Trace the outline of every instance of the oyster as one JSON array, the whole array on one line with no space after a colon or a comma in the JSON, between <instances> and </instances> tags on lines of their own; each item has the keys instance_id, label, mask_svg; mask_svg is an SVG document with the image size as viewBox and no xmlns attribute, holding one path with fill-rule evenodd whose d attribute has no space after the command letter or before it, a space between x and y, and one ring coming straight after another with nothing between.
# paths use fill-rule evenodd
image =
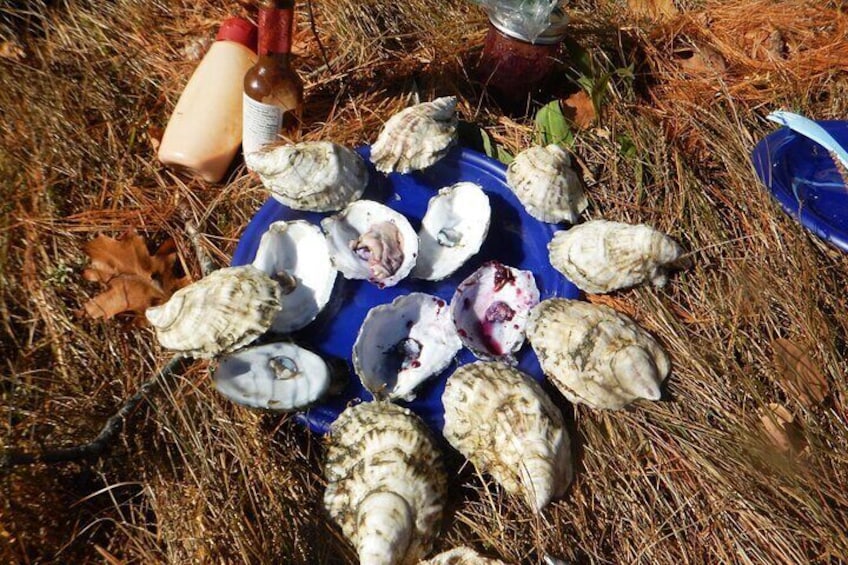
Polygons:
<instances>
[{"instance_id":1,"label":"oyster","mask_svg":"<svg viewBox=\"0 0 848 565\"><path fill-rule=\"evenodd\" d=\"M292 343L278 342L243 349L221 359L213 375L213 381L218 391L234 402L252 407L281 411L289 411L303 409L321 398L333 388L335 375L330 366L318 355Z\"/></svg>"},{"instance_id":2,"label":"oyster","mask_svg":"<svg viewBox=\"0 0 848 565\"><path fill-rule=\"evenodd\" d=\"M360 200L349 205L339 214L322 220L321 225L327 239L333 264L347 279L366 279L381 287L393 286L409 274L415 264L418 253L418 237L406 218L390 208L374 201Z\"/></svg>"},{"instance_id":3,"label":"oyster","mask_svg":"<svg viewBox=\"0 0 848 565\"><path fill-rule=\"evenodd\" d=\"M368 181L368 173L364 160L352 150L328 141L316 141L280 146L267 150L248 153L245 157L247 167L258 174L263 184L279 202L293 209L320 212L338 210L361 197Z\"/></svg>"},{"instance_id":4,"label":"oyster","mask_svg":"<svg viewBox=\"0 0 848 565\"><path fill-rule=\"evenodd\" d=\"M540 295L532 273L504 265L496 261L489 261L482 266L459 285L452 299L450 307L452 318L462 343L481 359L499 359L511 362L513 353L519 350L524 341L525 324L529 312L539 301Z\"/></svg>"},{"instance_id":5,"label":"oyster","mask_svg":"<svg viewBox=\"0 0 848 565\"><path fill-rule=\"evenodd\" d=\"M281 290L279 284L266 274L251 265L219 269L173 294L167 302L159 306L148 308L145 312L146 317L155 329L160 344L164 347L197 358L212 358L218 355L228 353L247 345L267 330L280 310Z\"/></svg>"},{"instance_id":6,"label":"oyster","mask_svg":"<svg viewBox=\"0 0 848 565\"><path fill-rule=\"evenodd\" d=\"M419 233L419 255L411 275L417 278L436 281L441 280L451 275L479 250L488 233L491 211L488 198L479 185L469 182L461 182L442 189L430 200Z\"/></svg>"},{"instance_id":7,"label":"oyster","mask_svg":"<svg viewBox=\"0 0 848 565\"><path fill-rule=\"evenodd\" d=\"M411 293L396 298L391 303L377 306L369 311L362 325L353 348L352 358L355 370L364 385L375 397L410 400L415 397L415 388L428 378L443 371L461 348L462 344L450 319L446 302L440 298L422 293Z\"/></svg>"},{"instance_id":8,"label":"oyster","mask_svg":"<svg viewBox=\"0 0 848 565\"><path fill-rule=\"evenodd\" d=\"M447 477L438 451L423 422L409 410L388 402L369 402L347 408L332 426L325 467L328 485L324 497L325 508L356 548L361 564L413 564L425 556L431 549L441 521L446 492Z\"/></svg>"},{"instance_id":9,"label":"oyster","mask_svg":"<svg viewBox=\"0 0 848 565\"><path fill-rule=\"evenodd\" d=\"M327 242L318 226L299 220L290 222L273 222L262 236L252 265L278 280L283 294L281 300L282 309L273 322L272 329L277 332L286 333L302 328L314 320L330 299L337 273L331 262Z\"/></svg>"},{"instance_id":10,"label":"oyster","mask_svg":"<svg viewBox=\"0 0 848 565\"><path fill-rule=\"evenodd\" d=\"M564 299L549 299L542 302L531 311L527 326L527 335L544 372L568 400L595 408L619 409L638 398L657 400L661 395L660 386L670 371L670 362L667 355L655 339L628 317L606 306Z\"/></svg>"},{"instance_id":11,"label":"oyster","mask_svg":"<svg viewBox=\"0 0 848 565\"><path fill-rule=\"evenodd\" d=\"M497 559L487 558L481 555L474 550L466 546L460 546L448 551L443 552L427 560L419 562L419 565L504 565L504 562Z\"/></svg>"},{"instance_id":12,"label":"oyster","mask_svg":"<svg viewBox=\"0 0 848 565\"><path fill-rule=\"evenodd\" d=\"M518 370L502 363L477 362L459 367L448 380L442 397L445 413L444 437L481 472L488 473L509 493L522 495L537 513L554 498L562 496L572 479L572 467L569 437L560 412L537 382Z\"/></svg>"},{"instance_id":13,"label":"oyster","mask_svg":"<svg viewBox=\"0 0 848 565\"><path fill-rule=\"evenodd\" d=\"M558 145L552 144L545 147L535 146L520 152L508 167L506 176L508 185L531 216L543 222L555 223L563 221L573 224L577 222L579 214L587 208L588 204L581 181L576 173L571 167L571 160L567 152Z\"/></svg>"},{"instance_id":14,"label":"oyster","mask_svg":"<svg viewBox=\"0 0 848 565\"><path fill-rule=\"evenodd\" d=\"M398 172L403 174L428 167L441 159L456 142L456 129L458 121L455 113L457 100L454 96L448 96L409 107L391 117L385 124L376 141L372 146L370 159L378 170L385 173Z\"/></svg>"},{"instance_id":15,"label":"oyster","mask_svg":"<svg viewBox=\"0 0 848 565\"><path fill-rule=\"evenodd\" d=\"M683 253L681 247L670 237L646 225L633 225L603 220L594 220L572 227L568 230L557 232L548 246L551 264L584 291L594 293L605 293L650 281L657 286L662 286L666 283L669 270L675 268Z\"/></svg>"}]
</instances>

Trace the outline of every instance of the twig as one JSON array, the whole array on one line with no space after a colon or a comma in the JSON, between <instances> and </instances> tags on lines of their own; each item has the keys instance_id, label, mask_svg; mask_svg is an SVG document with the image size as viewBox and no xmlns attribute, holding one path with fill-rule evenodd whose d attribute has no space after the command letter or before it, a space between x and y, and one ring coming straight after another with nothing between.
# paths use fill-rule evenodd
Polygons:
<instances>
[{"instance_id":1,"label":"twig","mask_svg":"<svg viewBox=\"0 0 848 565\"><path fill-rule=\"evenodd\" d=\"M200 234L193 220L187 220L185 224L185 229L193 246L201 271L203 278L216 269L214 263L209 253L203 247L200 241Z\"/></svg>"},{"instance_id":2,"label":"twig","mask_svg":"<svg viewBox=\"0 0 848 565\"><path fill-rule=\"evenodd\" d=\"M307 0L307 6L312 34L315 38L324 63L331 75L333 74L333 70L320 37L318 34L313 13L312 0Z\"/></svg>"}]
</instances>

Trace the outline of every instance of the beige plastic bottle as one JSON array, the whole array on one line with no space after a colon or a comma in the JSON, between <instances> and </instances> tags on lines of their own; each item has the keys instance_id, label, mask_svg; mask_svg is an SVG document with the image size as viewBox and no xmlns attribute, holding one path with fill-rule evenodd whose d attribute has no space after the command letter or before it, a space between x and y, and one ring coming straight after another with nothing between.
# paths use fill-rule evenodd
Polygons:
<instances>
[{"instance_id":1,"label":"beige plastic bottle","mask_svg":"<svg viewBox=\"0 0 848 565\"><path fill-rule=\"evenodd\" d=\"M217 37L189 80L175 107L162 138L158 154L159 161L167 166L214 183L222 179L238 150L242 139L242 107L244 75L256 61L256 26L243 18L230 18L223 22Z\"/></svg>"}]
</instances>

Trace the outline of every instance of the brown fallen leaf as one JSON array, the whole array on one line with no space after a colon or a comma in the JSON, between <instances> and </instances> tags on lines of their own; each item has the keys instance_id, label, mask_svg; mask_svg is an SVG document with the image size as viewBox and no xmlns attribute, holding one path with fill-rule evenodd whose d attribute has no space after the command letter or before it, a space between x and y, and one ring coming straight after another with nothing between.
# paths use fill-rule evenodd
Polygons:
<instances>
[{"instance_id":1,"label":"brown fallen leaf","mask_svg":"<svg viewBox=\"0 0 848 565\"><path fill-rule=\"evenodd\" d=\"M563 113L569 120L573 122L578 129L585 129L591 126L595 122L596 116L595 108L589 95L585 91L581 90L573 94L563 101L562 108Z\"/></svg>"},{"instance_id":2,"label":"brown fallen leaf","mask_svg":"<svg viewBox=\"0 0 848 565\"><path fill-rule=\"evenodd\" d=\"M630 10L634 15L654 20L661 20L668 19L676 15L678 11L672 0L628 0L628 6Z\"/></svg>"},{"instance_id":3,"label":"brown fallen leaf","mask_svg":"<svg viewBox=\"0 0 848 565\"><path fill-rule=\"evenodd\" d=\"M705 75L724 74L727 69L727 64L722 54L708 45L697 45L692 47L686 47L675 50L673 54L676 62L683 70L692 74Z\"/></svg>"},{"instance_id":4,"label":"brown fallen leaf","mask_svg":"<svg viewBox=\"0 0 848 565\"><path fill-rule=\"evenodd\" d=\"M7 59L17 62L22 61L26 55L22 47L16 41L4 41L0 43L0 58Z\"/></svg>"},{"instance_id":5,"label":"brown fallen leaf","mask_svg":"<svg viewBox=\"0 0 848 565\"><path fill-rule=\"evenodd\" d=\"M750 57L758 60L773 61L782 60L785 56L786 44L782 34L778 29L769 29L759 28L748 31L744 36L743 42L747 48Z\"/></svg>"},{"instance_id":6,"label":"brown fallen leaf","mask_svg":"<svg viewBox=\"0 0 848 565\"><path fill-rule=\"evenodd\" d=\"M795 420L795 416L786 408L780 404L772 403L760 412L760 418L763 430L773 445L782 452L799 452L804 450L806 444L801 427Z\"/></svg>"},{"instance_id":7,"label":"brown fallen leaf","mask_svg":"<svg viewBox=\"0 0 848 565\"><path fill-rule=\"evenodd\" d=\"M134 312L141 315L148 307L165 302L177 290L191 282L189 277L177 277L174 272L177 259L175 247L172 240L167 240L152 256L148 251L144 238L132 231L119 240L102 235L85 244L83 250L91 259L91 266L82 273L86 280L99 282L108 286L107 290L87 302L83 307L90 317L109 319L122 312ZM142 324L144 318L140 316Z\"/></svg>"},{"instance_id":8,"label":"brown fallen leaf","mask_svg":"<svg viewBox=\"0 0 848 565\"><path fill-rule=\"evenodd\" d=\"M828 381L805 350L791 340L779 338L772 341L773 353L773 360L778 381L788 396L795 398L803 405L809 408L823 401L829 392Z\"/></svg>"}]
</instances>

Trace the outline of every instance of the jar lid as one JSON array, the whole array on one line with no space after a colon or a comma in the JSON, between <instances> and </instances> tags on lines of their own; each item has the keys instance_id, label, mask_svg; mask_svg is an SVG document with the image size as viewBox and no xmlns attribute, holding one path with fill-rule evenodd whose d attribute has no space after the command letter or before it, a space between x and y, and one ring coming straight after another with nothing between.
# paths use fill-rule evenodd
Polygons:
<instances>
[{"instance_id":1,"label":"jar lid","mask_svg":"<svg viewBox=\"0 0 848 565\"><path fill-rule=\"evenodd\" d=\"M548 26L535 37L531 36L529 23L519 13L500 10L492 10L488 12L489 20L494 27L504 34L512 38L529 43L547 45L558 43L564 38L569 18L560 5L551 10Z\"/></svg>"}]
</instances>

